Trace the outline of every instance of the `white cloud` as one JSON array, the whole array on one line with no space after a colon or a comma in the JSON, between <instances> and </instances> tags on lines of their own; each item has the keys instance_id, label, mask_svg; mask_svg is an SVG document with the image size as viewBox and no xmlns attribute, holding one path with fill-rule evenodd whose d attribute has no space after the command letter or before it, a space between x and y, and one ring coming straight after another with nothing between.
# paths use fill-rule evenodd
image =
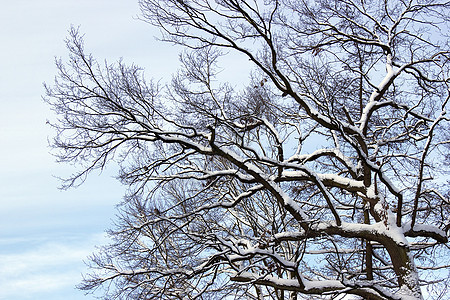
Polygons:
<instances>
[{"instance_id":1,"label":"white cloud","mask_svg":"<svg viewBox=\"0 0 450 300\"><path fill-rule=\"evenodd\" d=\"M63 239L56 242L47 240L38 241L38 246L31 249L24 249L20 240L0 241L3 244L15 245L17 247L10 247L10 253L0 254L0 299L49 299L50 296L58 297L58 292L64 295L64 299L71 298L67 291L73 291L73 296L82 297L82 292L75 290L75 285L79 283L82 279L81 274L87 270L82 261L95 250L94 245L99 245L105 243L106 239L103 234L95 234L87 237L81 236Z\"/></svg>"}]
</instances>

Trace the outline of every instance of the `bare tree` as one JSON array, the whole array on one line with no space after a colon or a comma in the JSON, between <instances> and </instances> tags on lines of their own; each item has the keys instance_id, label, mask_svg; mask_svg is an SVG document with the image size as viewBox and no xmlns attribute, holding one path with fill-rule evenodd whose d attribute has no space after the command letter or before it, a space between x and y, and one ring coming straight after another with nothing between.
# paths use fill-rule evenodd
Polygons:
<instances>
[{"instance_id":1,"label":"bare tree","mask_svg":"<svg viewBox=\"0 0 450 300\"><path fill-rule=\"evenodd\" d=\"M88 292L104 287L106 299L218 299L222 298L267 299L338 299L348 295L361 299L443 299L448 291L450 207L448 182L449 166L449 119L446 115L449 98L449 2L429 0L394 1L308 0L251 1L229 0L141 0L142 19L161 29L162 39L186 47L180 59L182 69L166 87L146 81L141 69L121 63L101 65L83 49L83 42L76 30L72 30L67 45L71 55L68 62L57 61L59 76L53 86L47 86L47 101L59 116L54 143L61 161L79 163L83 170L67 180L67 187L81 183L90 171L103 168L112 159L122 166L119 179L130 188L115 228L109 232L113 242L91 258L92 271L80 287ZM247 58L254 68L247 87L242 89L216 80L222 57L233 53ZM243 70L238 66L225 66L238 72Z\"/></svg>"}]
</instances>

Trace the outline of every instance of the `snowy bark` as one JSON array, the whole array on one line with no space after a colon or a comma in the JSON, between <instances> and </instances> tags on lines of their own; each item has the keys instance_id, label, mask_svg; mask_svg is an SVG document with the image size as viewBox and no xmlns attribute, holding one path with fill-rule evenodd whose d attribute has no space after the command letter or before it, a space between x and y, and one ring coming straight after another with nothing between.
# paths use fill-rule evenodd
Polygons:
<instances>
[{"instance_id":1,"label":"snowy bark","mask_svg":"<svg viewBox=\"0 0 450 300\"><path fill-rule=\"evenodd\" d=\"M423 287L436 296L449 279L435 271L447 268L450 202L448 189L443 178L448 170L449 120L446 114L449 96L449 65L448 38L438 27L448 25L449 3L434 1L362 1L215 1L141 0L143 19L161 29L165 40L191 49L181 56L182 69L165 88L145 80L141 69L135 66L100 64L84 51L81 37L74 29L67 44L70 51L69 63L57 62L59 76L53 87L47 87L47 100L60 117L54 124L57 134L54 144L62 161L80 163L83 170L67 180L67 187L81 183L90 171L103 168L113 159L121 164L120 181L130 187L116 227L109 232L114 241L91 259L94 271L80 287L89 290L106 287L106 297L188 299L205 296L214 297L240 296L251 299L262 299L269 296L294 299L317 296L325 299L347 294L369 299L423 299ZM255 68L247 87L241 89L217 81L223 57L234 53L243 57Z\"/></svg>"}]
</instances>

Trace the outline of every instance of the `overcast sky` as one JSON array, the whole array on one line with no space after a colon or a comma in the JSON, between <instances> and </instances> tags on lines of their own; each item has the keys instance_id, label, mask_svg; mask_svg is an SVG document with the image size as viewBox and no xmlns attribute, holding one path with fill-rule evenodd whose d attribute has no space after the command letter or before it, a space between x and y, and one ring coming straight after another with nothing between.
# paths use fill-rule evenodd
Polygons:
<instances>
[{"instance_id":1,"label":"overcast sky","mask_svg":"<svg viewBox=\"0 0 450 300\"><path fill-rule=\"evenodd\" d=\"M108 170L100 176L94 173L81 188L64 191L57 190L59 183L53 176L61 176L70 171L69 166L57 165L49 152L47 140L53 134L45 121L54 117L41 98L44 92L42 82L51 83L56 73L54 58L67 56L64 40L71 25L78 26L85 35L86 49L100 59L117 60L122 56L126 62L134 62L145 67L151 77L161 78L171 73L177 64L177 51L174 47L156 42L154 37L158 32L135 17L139 14L137 0L34 0L2 1L0 15L0 189L0 299L92 299L73 287L81 281L81 274L87 270L82 261L95 250L94 245L101 245L104 240L104 230L110 227L115 213L115 205L121 201L124 190Z\"/></svg>"}]
</instances>

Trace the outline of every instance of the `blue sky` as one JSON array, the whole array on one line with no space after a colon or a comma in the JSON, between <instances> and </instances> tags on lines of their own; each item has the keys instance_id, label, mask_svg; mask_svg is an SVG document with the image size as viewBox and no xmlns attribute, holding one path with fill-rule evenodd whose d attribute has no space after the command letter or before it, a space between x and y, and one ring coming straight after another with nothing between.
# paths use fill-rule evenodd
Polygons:
<instances>
[{"instance_id":1,"label":"blue sky","mask_svg":"<svg viewBox=\"0 0 450 300\"><path fill-rule=\"evenodd\" d=\"M121 201L125 189L113 178L114 170L107 169L101 174L93 173L80 188L64 191L58 190L59 182L55 177L71 173L71 166L58 165L50 154L47 140L54 134L45 121L55 117L40 97L44 94L43 81L51 84L56 73L54 57L66 57L67 53L64 42L71 25L80 26L80 31L85 34L86 50L101 60L116 61L123 56L125 62L133 62L145 68L148 77L170 79L170 75L177 69L179 48L155 41L158 31L138 19L139 11L137 0L16 0L3 2L0 12L0 232L0 300L21 299L71 300L76 299L95 299L75 289L87 269L83 262L95 249L95 245L101 245L107 242L103 232L110 227L115 215L115 206ZM224 75L236 82L246 81L248 76L246 72ZM231 57L226 62L241 66L248 60L235 62L236 57Z\"/></svg>"},{"instance_id":2,"label":"blue sky","mask_svg":"<svg viewBox=\"0 0 450 300\"><path fill-rule=\"evenodd\" d=\"M137 19L139 12L137 0L34 0L4 1L0 13L0 205L0 300L19 299L94 299L75 289L87 269L83 262L97 247L107 242L103 231L111 227L116 212L115 207L122 199L125 189L114 178L114 170L107 169L101 174L93 173L80 188L63 191L58 189L60 183L54 176L63 177L73 171L69 165L55 164L55 158L49 154L48 140L54 134L45 121L56 118L41 98L44 93L43 82L51 84L56 74L55 57L68 57L64 42L71 26L80 26L80 31L85 34L85 49L101 61L106 58L110 63L123 58L125 63L135 63L145 68L147 77L168 81L179 66L178 55L181 48L155 41L160 31ZM224 73L220 74L238 83L248 81L248 72ZM239 66L240 71L248 61L245 57L240 61L232 56L224 59L224 65Z\"/></svg>"},{"instance_id":3,"label":"blue sky","mask_svg":"<svg viewBox=\"0 0 450 300\"><path fill-rule=\"evenodd\" d=\"M71 171L70 166L56 164L54 158L49 153L47 138L52 136L52 132L45 120L55 118L41 98L44 92L42 82L51 83L56 73L54 58L67 56L64 40L71 25L80 26L80 30L85 34L86 49L100 59L115 61L122 57L127 62L134 62L145 67L151 77L159 78L169 76L177 64L177 48L156 42L154 36L159 33L147 24L135 18L139 13L137 0L43 0L37 1L15 0L3 2L0 13L0 171L0 299L94 299L73 288L81 279L81 273L86 271L83 260L105 241L103 231L110 227L115 214L115 205L121 201L124 189L113 177L113 170L107 170L101 174L93 174L81 188L64 191L57 190L59 183L55 176L62 176Z\"/></svg>"}]
</instances>

